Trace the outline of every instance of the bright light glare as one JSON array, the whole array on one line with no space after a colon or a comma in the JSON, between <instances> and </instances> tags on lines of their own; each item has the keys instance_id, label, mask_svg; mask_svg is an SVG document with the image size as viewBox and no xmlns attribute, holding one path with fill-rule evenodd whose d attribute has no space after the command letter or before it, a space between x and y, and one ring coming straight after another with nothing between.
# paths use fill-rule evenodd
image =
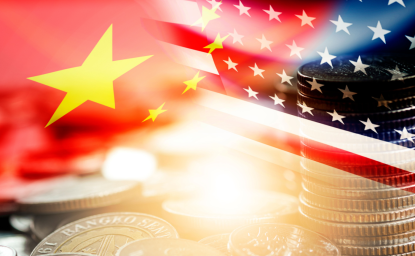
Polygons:
<instances>
[{"instance_id":1,"label":"bright light glare","mask_svg":"<svg viewBox=\"0 0 415 256\"><path fill-rule=\"evenodd\" d=\"M104 177L108 179L115 180L133 180L142 181L148 178L151 174L155 172L157 165L157 161L155 156L145 151L131 148L123 148L119 147L111 150L108 154L103 164L102 171Z\"/></svg>"},{"instance_id":2,"label":"bright light glare","mask_svg":"<svg viewBox=\"0 0 415 256\"><path fill-rule=\"evenodd\" d=\"M216 177L212 182L212 186L209 195L211 199L216 201L219 203L223 202L224 203L235 201L242 193L242 188L238 186L237 180L239 179L230 173L218 173Z\"/></svg>"}]
</instances>

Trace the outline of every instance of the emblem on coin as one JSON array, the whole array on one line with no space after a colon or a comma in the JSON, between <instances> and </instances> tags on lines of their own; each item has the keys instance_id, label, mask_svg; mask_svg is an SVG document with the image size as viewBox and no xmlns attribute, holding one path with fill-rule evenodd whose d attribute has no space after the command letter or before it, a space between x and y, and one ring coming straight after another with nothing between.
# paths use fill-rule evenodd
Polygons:
<instances>
[{"instance_id":1,"label":"emblem on coin","mask_svg":"<svg viewBox=\"0 0 415 256\"><path fill-rule=\"evenodd\" d=\"M118 251L117 256L197 256L227 256L215 248L194 241L183 239L176 239L162 238L160 239L146 239L132 242L128 244L123 247Z\"/></svg>"},{"instance_id":2,"label":"emblem on coin","mask_svg":"<svg viewBox=\"0 0 415 256\"><path fill-rule=\"evenodd\" d=\"M31 256L35 256L54 253L82 253L93 254L99 256L114 256L118 249L130 242L146 238L179 238L175 228L162 219L150 215L135 213L119 212L117 213L110 213L92 216L75 221L60 228L50 235L45 238L33 251Z\"/></svg>"},{"instance_id":3,"label":"emblem on coin","mask_svg":"<svg viewBox=\"0 0 415 256\"><path fill-rule=\"evenodd\" d=\"M317 233L298 226L292 225L273 223L267 224L257 224L240 227L231 233L229 243L229 248L232 255L245 256L278 255L307 255L336 256L340 255L339 249L328 239Z\"/></svg>"}]
</instances>

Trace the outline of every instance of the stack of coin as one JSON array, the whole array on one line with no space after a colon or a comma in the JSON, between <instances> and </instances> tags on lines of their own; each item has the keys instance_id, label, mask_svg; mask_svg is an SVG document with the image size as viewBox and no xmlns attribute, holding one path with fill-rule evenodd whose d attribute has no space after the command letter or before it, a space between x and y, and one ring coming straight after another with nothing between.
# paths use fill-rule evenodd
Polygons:
<instances>
[{"instance_id":1,"label":"stack of coin","mask_svg":"<svg viewBox=\"0 0 415 256\"><path fill-rule=\"evenodd\" d=\"M332 62L333 67L319 62L311 62L300 67L298 73L298 113L301 118L301 144L303 180L303 191L300 197L300 212L305 226L330 238L338 245L344 255L415 255L415 194L415 174L409 171L415 170L415 157L411 152L415 146L411 133L415 126L415 67L413 58L406 56L361 56L357 58L339 57ZM379 161L386 161L389 166ZM325 145L328 140L331 146Z\"/></svg>"}]
</instances>

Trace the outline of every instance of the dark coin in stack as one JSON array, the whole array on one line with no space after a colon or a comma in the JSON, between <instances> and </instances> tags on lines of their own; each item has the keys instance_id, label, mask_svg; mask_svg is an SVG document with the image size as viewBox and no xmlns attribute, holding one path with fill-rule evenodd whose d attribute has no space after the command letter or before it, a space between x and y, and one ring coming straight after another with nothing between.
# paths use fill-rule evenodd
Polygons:
<instances>
[{"instance_id":1,"label":"dark coin in stack","mask_svg":"<svg viewBox=\"0 0 415 256\"><path fill-rule=\"evenodd\" d=\"M382 159L382 161L387 161L387 164L403 169L400 175L409 175L409 172L404 170L414 170L410 167L414 167L415 162L413 161L413 157L415 157L415 152L411 149L404 148L394 151L389 151L365 153L353 153L343 150L332 148L323 149L321 148L307 146L301 143L301 153L303 157L322 163L324 163L330 166L337 166L340 168L343 166L360 166L362 169L361 175L365 176L364 172L368 169L369 174L372 168L376 168L382 163L372 159ZM381 176L389 176L388 172Z\"/></svg>"},{"instance_id":2,"label":"dark coin in stack","mask_svg":"<svg viewBox=\"0 0 415 256\"><path fill-rule=\"evenodd\" d=\"M327 174L323 174L306 169L303 166L301 169L303 180L310 181L318 184L319 183L325 186L335 187L339 189L361 189L359 190L368 189L386 189L390 187L400 187L413 186L415 183L415 173L409 172L405 173L405 174L375 177L367 177L355 175L346 176L344 175L340 176Z\"/></svg>"},{"instance_id":3,"label":"dark coin in stack","mask_svg":"<svg viewBox=\"0 0 415 256\"><path fill-rule=\"evenodd\" d=\"M16 251L18 256L29 256L31 252L36 245L36 243L27 235L20 234L6 233L0 233L0 245L3 245L12 248Z\"/></svg>"},{"instance_id":4,"label":"dark coin in stack","mask_svg":"<svg viewBox=\"0 0 415 256\"><path fill-rule=\"evenodd\" d=\"M39 256L44 254L57 253L77 252L111 256L115 256L119 248L132 241L149 238L178 238L178 234L173 226L162 219L154 216L143 214L127 212L118 212L96 215L81 219L61 227L41 241L32 252L30 256Z\"/></svg>"},{"instance_id":5,"label":"dark coin in stack","mask_svg":"<svg viewBox=\"0 0 415 256\"><path fill-rule=\"evenodd\" d=\"M327 238L315 232L298 226L292 225L273 223L269 223L265 224L258 224L243 226L233 231L230 236L229 244L229 248L232 254L238 256L263 255L308 255L335 256L340 255L340 252L336 245Z\"/></svg>"},{"instance_id":6,"label":"dark coin in stack","mask_svg":"<svg viewBox=\"0 0 415 256\"><path fill-rule=\"evenodd\" d=\"M415 84L415 69L413 57L409 55L374 55L372 56L359 56L362 63L369 66L359 70L352 62L358 62L358 56L348 56L338 57L332 61L333 69L327 65L321 65L319 61L310 62L300 67L297 75L298 83L303 86L298 87L302 94L315 98L337 100L342 101L344 94L338 89L345 89L346 84L351 92L355 92L356 102L361 95L364 101L364 96L377 96L385 91L385 95L392 95L396 98L403 98L415 95L415 91L411 89ZM313 91L311 85L314 81L324 86L315 84ZM320 88L321 92L316 88Z\"/></svg>"},{"instance_id":7,"label":"dark coin in stack","mask_svg":"<svg viewBox=\"0 0 415 256\"><path fill-rule=\"evenodd\" d=\"M301 166L306 169L311 170L315 173L325 174L330 173L334 175L340 176L344 176L357 175L363 177L379 177L383 176L404 175L409 172L405 170L415 170L415 162L413 161L397 164L393 166L384 164L379 162L368 162L364 165L364 161L360 161L359 166L353 163L346 165L343 164L339 165L332 165L336 167L325 165L313 160L305 158L301 158Z\"/></svg>"},{"instance_id":8,"label":"dark coin in stack","mask_svg":"<svg viewBox=\"0 0 415 256\"><path fill-rule=\"evenodd\" d=\"M26 212L40 214L64 212L102 207L119 203L141 194L141 186L139 182L133 181L118 181L110 180L100 177L88 177L76 179L71 183L65 183L58 187L46 192L32 196L22 198L18 200L19 207L22 212Z\"/></svg>"},{"instance_id":9,"label":"dark coin in stack","mask_svg":"<svg viewBox=\"0 0 415 256\"><path fill-rule=\"evenodd\" d=\"M231 256L231 255L228 249L228 245L230 234L217 234L219 235L214 235L204 238L198 242L209 246L210 246L218 250L227 256Z\"/></svg>"},{"instance_id":10,"label":"dark coin in stack","mask_svg":"<svg viewBox=\"0 0 415 256\"><path fill-rule=\"evenodd\" d=\"M305 85L303 82L297 81L297 85L298 91L302 94L313 98L320 99L331 100L335 101L344 100L342 91L338 89L341 89L345 89L345 85L350 84L346 82L345 83L342 88L341 87L337 89L329 88L324 87L325 81L318 80L317 78L315 82L311 79L306 81ZM397 89L392 87L386 88L380 92L376 96L376 91L360 92L359 98L361 96L366 97L366 100L376 104L380 101L383 106L392 101L389 99L396 99L403 98L403 99L414 96L415 85L407 84L405 88ZM321 92L314 87L313 89L313 84L314 84L320 87ZM349 85L348 89L353 92L349 87ZM393 76L391 73L391 77Z\"/></svg>"},{"instance_id":11,"label":"dark coin in stack","mask_svg":"<svg viewBox=\"0 0 415 256\"><path fill-rule=\"evenodd\" d=\"M133 255L148 256L163 256L167 255L188 256L224 256L226 255L212 247L193 241L184 239L160 238L154 239L147 239L136 241L131 242L127 244L120 248L116 256L129 256Z\"/></svg>"},{"instance_id":12,"label":"dark coin in stack","mask_svg":"<svg viewBox=\"0 0 415 256\"><path fill-rule=\"evenodd\" d=\"M0 255L3 256L17 256L17 251L12 248L5 246L0 245Z\"/></svg>"},{"instance_id":13,"label":"dark coin in stack","mask_svg":"<svg viewBox=\"0 0 415 256\"><path fill-rule=\"evenodd\" d=\"M300 92L297 93L297 99L301 104L305 104L309 107L320 110L329 111L333 111L333 109L339 112L351 112L355 113L366 112L381 112L386 110L383 108L379 108L379 102L368 97L358 97L357 94L353 95L353 101L351 98L352 96L344 99L334 100L317 99L304 95ZM387 106L387 109L392 111L401 110L413 107L415 103L415 96L405 98L401 98L387 101L381 101L387 103L380 103ZM351 90L347 87L345 88L348 93ZM375 92L376 96L379 93Z\"/></svg>"},{"instance_id":14,"label":"dark coin in stack","mask_svg":"<svg viewBox=\"0 0 415 256\"><path fill-rule=\"evenodd\" d=\"M311 115L307 112L303 113L300 106L299 107L298 116L311 121L320 123L320 125L317 129L321 128L321 124L344 130L364 135L373 138L382 139L395 144L406 142L401 140L401 133L397 132L405 129L408 133L412 133L415 129L415 118L413 117L400 119L396 117L394 119L379 115L365 114L359 116L341 112L336 109L336 113L341 116L341 121L333 121L332 115L335 111L333 109L326 111L314 109L311 111L313 115ZM365 124L361 122L367 122L368 118L372 124L378 125L375 132L372 130L365 130ZM307 124L305 125L300 125L301 130L314 129ZM414 147L413 142L410 143L402 144L409 147ZM337 130L335 134L345 133ZM393 113L388 113L388 115L393 115Z\"/></svg>"}]
</instances>

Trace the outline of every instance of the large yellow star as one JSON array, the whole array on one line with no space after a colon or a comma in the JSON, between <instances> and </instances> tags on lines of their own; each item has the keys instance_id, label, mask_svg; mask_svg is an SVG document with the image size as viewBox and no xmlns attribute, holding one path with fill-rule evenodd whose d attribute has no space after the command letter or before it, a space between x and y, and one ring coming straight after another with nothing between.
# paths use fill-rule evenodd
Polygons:
<instances>
[{"instance_id":1,"label":"large yellow star","mask_svg":"<svg viewBox=\"0 0 415 256\"><path fill-rule=\"evenodd\" d=\"M67 92L65 97L56 110L46 126L48 126L69 112L88 100L113 108L115 108L113 85L114 80L152 56L147 56L128 59L115 61L112 60L112 24L104 34L81 66L58 71L46 74L27 78L29 79L66 92Z\"/></svg>"},{"instance_id":2,"label":"large yellow star","mask_svg":"<svg viewBox=\"0 0 415 256\"><path fill-rule=\"evenodd\" d=\"M183 92L182 94L183 94L190 89L196 90L197 84L199 82L204 78L205 78L205 76L201 77L199 77L199 72L201 71L198 71L196 75L190 80L184 82L187 86Z\"/></svg>"},{"instance_id":3,"label":"large yellow star","mask_svg":"<svg viewBox=\"0 0 415 256\"><path fill-rule=\"evenodd\" d=\"M226 37L221 38L219 32L213 43L209 44L210 45L203 47L205 48L209 48L210 50L209 49L209 54L213 52L216 49L222 49L223 47L222 42L223 44L223 41L230 35L224 36Z\"/></svg>"},{"instance_id":4,"label":"large yellow star","mask_svg":"<svg viewBox=\"0 0 415 256\"><path fill-rule=\"evenodd\" d=\"M215 6L211 8L213 9L209 9L203 6L202 9L202 17L200 18L193 24L190 26L198 25L196 24L202 23L202 32L204 29L210 21L221 17L217 14L215 12L218 8L220 5L220 3L219 3Z\"/></svg>"},{"instance_id":5,"label":"large yellow star","mask_svg":"<svg viewBox=\"0 0 415 256\"><path fill-rule=\"evenodd\" d=\"M154 122L158 115L166 111L168 111L162 109L165 103L163 103L158 109L154 110L155 109L150 109L149 111L150 115L145 119L141 122L144 122L150 119Z\"/></svg>"}]
</instances>

